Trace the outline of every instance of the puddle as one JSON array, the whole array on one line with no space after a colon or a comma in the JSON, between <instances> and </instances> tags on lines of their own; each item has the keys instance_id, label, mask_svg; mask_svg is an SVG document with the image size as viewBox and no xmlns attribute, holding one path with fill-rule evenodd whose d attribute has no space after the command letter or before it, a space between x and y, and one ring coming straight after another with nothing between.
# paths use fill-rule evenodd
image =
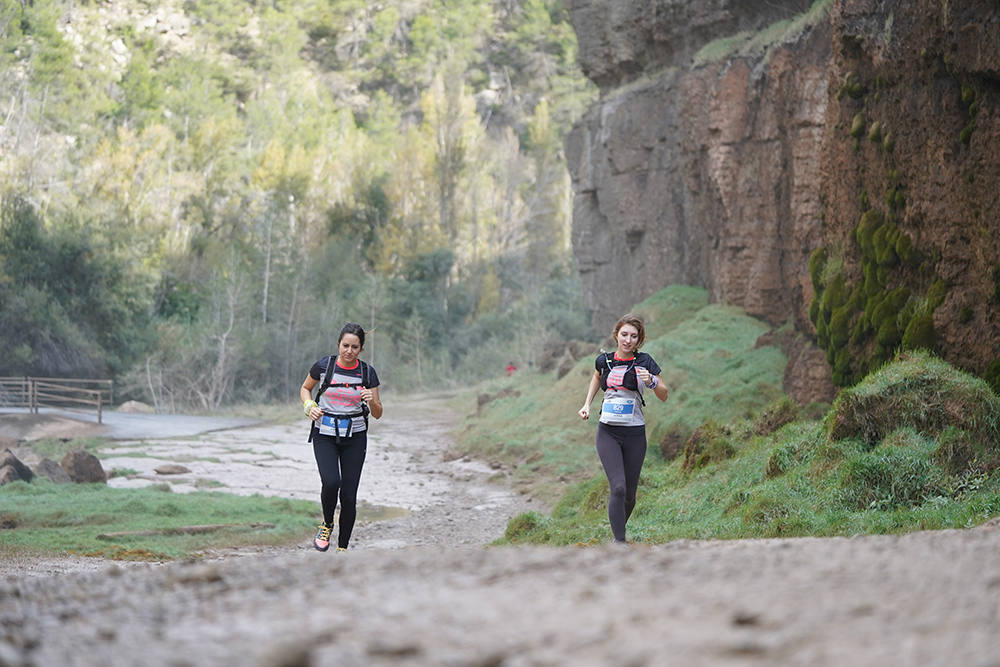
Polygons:
<instances>
[{"instance_id":1,"label":"puddle","mask_svg":"<svg viewBox=\"0 0 1000 667\"><path fill-rule=\"evenodd\" d=\"M401 518L409 515L412 513L405 508L370 504L363 501L359 501L357 509L358 513L358 519L368 521L386 521Z\"/></svg>"}]
</instances>

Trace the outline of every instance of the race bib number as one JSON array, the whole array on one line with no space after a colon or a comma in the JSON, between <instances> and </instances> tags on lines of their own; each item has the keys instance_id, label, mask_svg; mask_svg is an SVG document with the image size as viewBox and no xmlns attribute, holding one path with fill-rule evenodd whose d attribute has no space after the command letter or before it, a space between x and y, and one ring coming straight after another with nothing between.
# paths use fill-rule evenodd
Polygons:
<instances>
[{"instance_id":1,"label":"race bib number","mask_svg":"<svg viewBox=\"0 0 1000 667\"><path fill-rule=\"evenodd\" d=\"M605 399L602 405L602 416L601 421L608 423L629 423L634 414L635 408L635 399L629 398L619 398L615 397Z\"/></svg>"}]
</instances>

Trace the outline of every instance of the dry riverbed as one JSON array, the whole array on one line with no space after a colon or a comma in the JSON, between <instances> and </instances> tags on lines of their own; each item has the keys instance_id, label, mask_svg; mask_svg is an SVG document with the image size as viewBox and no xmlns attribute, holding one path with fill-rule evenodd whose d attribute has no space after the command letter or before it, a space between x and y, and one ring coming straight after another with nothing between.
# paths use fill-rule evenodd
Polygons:
<instances>
[{"instance_id":1,"label":"dry riverbed","mask_svg":"<svg viewBox=\"0 0 1000 667\"><path fill-rule=\"evenodd\" d=\"M495 470L471 460L445 460L450 419L439 400L387 407L387 417L374 423L360 495L366 502L350 551L319 553L309 547L309 536L289 548L230 551L191 562L124 565L90 559L0 559L0 665L565 665L765 665L1000 665L1000 528L997 521L974 530L928 532L902 536L783 540L681 541L650 547L497 548L484 546L501 534L508 518L534 505L495 480ZM177 492L211 483L235 493L269 493L297 498L316 497L318 481L302 425L223 430L196 437L140 441L118 449L105 466L135 469L139 475L113 484L163 483L155 467L176 461L191 471L169 479ZM132 447L149 457L126 457Z\"/></svg>"}]
</instances>

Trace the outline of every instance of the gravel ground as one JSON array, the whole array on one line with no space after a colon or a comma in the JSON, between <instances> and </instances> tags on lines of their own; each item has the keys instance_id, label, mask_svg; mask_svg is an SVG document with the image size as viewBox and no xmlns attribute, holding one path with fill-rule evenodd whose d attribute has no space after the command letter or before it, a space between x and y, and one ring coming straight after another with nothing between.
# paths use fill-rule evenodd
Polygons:
<instances>
[{"instance_id":1,"label":"gravel ground","mask_svg":"<svg viewBox=\"0 0 1000 667\"><path fill-rule=\"evenodd\" d=\"M491 469L471 461L445 461L447 417L434 402L387 408L387 418L374 423L361 495L371 506L372 517L359 522L350 552L317 553L304 542L288 548L221 552L192 562L124 565L86 559L0 560L0 665L434 665L964 665L1000 667L1000 521L971 530L926 532L900 536L784 540L678 541L653 547L519 548L483 546L500 534L508 518L532 505L505 487L490 484ZM276 446L304 447L299 426L264 438L259 427L209 434L197 442L216 448L230 441L246 458L275 473L269 491L279 495L316 493L318 482L306 456L291 456ZM241 493L255 487L242 474L226 479L205 460L182 464ZM190 447L194 441L144 442L147 447ZM374 520L388 506L403 517Z\"/></svg>"}]
</instances>

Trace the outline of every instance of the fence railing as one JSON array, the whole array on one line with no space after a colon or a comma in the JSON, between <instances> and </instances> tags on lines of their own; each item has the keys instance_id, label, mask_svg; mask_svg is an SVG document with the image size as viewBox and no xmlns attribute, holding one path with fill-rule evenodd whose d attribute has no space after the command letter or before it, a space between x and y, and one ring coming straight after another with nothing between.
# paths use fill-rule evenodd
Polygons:
<instances>
[{"instance_id":1,"label":"fence railing","mask_svg":"<svg viewBox=\"0 0 1000 667\"><path fill-rule=\"evenodd\" d=\"M37 414L40 407L82 410L92 407L96 409L98 423L102 423L103 406L113 404L113 380L62 378L17 377L0 377L0 407L27 407L32 413Z\"/></svg>"}]
</instances>

